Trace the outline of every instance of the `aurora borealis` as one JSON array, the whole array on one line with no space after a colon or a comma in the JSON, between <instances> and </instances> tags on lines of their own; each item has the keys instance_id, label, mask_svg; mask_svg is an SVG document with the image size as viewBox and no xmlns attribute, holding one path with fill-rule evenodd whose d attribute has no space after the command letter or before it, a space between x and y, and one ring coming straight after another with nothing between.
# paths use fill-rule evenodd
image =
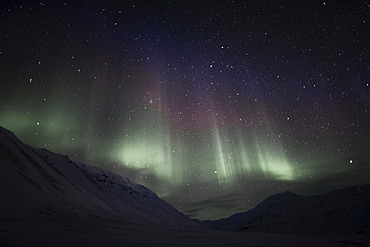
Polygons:
<instances>
[{"instance_id":1,"label":"aurora borealis","mask_svg":"<svg viewBox=\"0 0 370 247\"><path fill-rule=\"evenodd\" d=\"M274 1L3 1L0 5L0 125L13 131L20 139L29 144L67 155L73 160L108 169L149 187L160 196L189 216L201 219L216 219L249 209L269 195L287 190L305 194L321 193L347 186L369 182L370 178L370 86L369 60L370 54L370 3L366 1L306 1L302 2Z\"/></svg>"}]
</instances>

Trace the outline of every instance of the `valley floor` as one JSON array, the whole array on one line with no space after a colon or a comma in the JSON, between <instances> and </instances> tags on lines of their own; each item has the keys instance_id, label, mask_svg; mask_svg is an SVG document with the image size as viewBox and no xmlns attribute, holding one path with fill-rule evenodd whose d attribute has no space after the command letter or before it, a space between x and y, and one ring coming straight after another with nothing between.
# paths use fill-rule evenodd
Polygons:
<instances>
[{"instance_id":1,"label":"valley floor","mask_svg":"<svg viewBox=\"0 0 370 247\"><path fill-rule=\"evenodd\" d=\"M361 234L353 235L323 235L319 236L280 234L252 233L233 233L213 231L197 230L182 230L130 224L108 224L104 223L84 224L79 223L71 224L58 224L47 222L24 221L11 220L7 221L0 221L0 247L31 247L36 246L40 247L85 246L93 247L98 246L110 247L129 246L197 246L201 247L216 246L312 246L370 246L370 235Z\"/></svg>"}]
</instances>

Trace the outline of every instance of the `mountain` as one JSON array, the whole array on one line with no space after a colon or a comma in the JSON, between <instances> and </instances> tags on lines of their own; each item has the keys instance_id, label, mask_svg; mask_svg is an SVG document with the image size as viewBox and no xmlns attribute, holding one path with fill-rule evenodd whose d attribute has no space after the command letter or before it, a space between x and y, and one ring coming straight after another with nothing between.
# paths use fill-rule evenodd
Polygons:
<instances>
[{"instance_id":1,"label":"mountain","mask_svg":"<svg viewBox=\"0 0 370 247\"><path fill-rule=\"evenodd\" d=\"M203 221L208 225L213 228L220 230L227 231L236 231L241 229L242 227L249 219L257 217L271 206L271 205L299 197L299 196L293 193L286 191L288 192L281 193L271 196L263 201L258 206L253 209L246 212L237 213L227 218L214 221Z\"/></svg>"},{"instance_id":2,"label":"mountain","mask_svg":"<svg viewBox=\"0 0 370 247\"><path fill-rule=\"evenodd\" d=\"M42 149L33 148L23 143L10 131L0 127L0 175L1 179L0 194L1 201L0 206L0 221L8 221L20 219L27 219L31 220L44 219L61 222L89 222L95 219L103 219L109 221L125 222L129 223L181 228L206 228L198 221L192 220L184 215L160 198L151 190L128 179L108 171L83 164L78 164L72 161L66 156L58 154Z\"/></svg>"},{"instance_id":3,"label":"mountain","mask_svg":"<svg viewBox=\"0 0 370 247\"><path fill-rule=\"evenodd\" d=\"M362 186L356 186L334 191L324 195L310 196L301 196L290 192L286 192L269 197L254 208L246 212L235 214L227 218L214 221L205 221L206 224L215 229L230 231L260 232L279 233L318 234L329 233L370 233L370 184Z\"/></svg>"}]
</instances>

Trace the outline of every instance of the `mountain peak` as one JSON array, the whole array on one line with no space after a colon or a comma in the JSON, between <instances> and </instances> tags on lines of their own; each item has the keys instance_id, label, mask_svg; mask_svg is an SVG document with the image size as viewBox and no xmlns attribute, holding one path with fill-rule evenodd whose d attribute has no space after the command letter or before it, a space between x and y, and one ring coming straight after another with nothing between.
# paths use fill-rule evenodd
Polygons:
<instances>
[{"instance_id":1,"label":"mountain peak","mask_svg":"<svg viewBox=\"0 0 370 247\"><path fill-rule=\"evenodd\" d=\"M285 201L291 200L296 198L303 197L301 196L289 191L284 191L286 192L279 193L271 196L262 201L258 206L268 206L275 203L279 203Z\"/></svg>"}]
</instances>

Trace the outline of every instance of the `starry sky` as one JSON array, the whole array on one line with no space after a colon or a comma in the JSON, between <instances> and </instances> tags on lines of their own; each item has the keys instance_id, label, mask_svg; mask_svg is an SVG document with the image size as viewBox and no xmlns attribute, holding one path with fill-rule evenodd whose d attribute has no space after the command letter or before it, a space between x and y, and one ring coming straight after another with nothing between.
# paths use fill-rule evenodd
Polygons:
<instances>
[{"instance_id":1,"label":"starry sky","mask_svg":"<svg viewBox=\"0 0 370 247\"><path fill-rule=\"evenodd\" d=\"M11 130L26 143L67 155L73 160L108 169L147 186L188 216L200 219L216 219L249 209L270 195L288 190L306 195L322 193L347 186L370 182L370 34L370 1L159 1L52 1L15 0L0 2L0 125Z\"/></svg>"}]
</instances>

